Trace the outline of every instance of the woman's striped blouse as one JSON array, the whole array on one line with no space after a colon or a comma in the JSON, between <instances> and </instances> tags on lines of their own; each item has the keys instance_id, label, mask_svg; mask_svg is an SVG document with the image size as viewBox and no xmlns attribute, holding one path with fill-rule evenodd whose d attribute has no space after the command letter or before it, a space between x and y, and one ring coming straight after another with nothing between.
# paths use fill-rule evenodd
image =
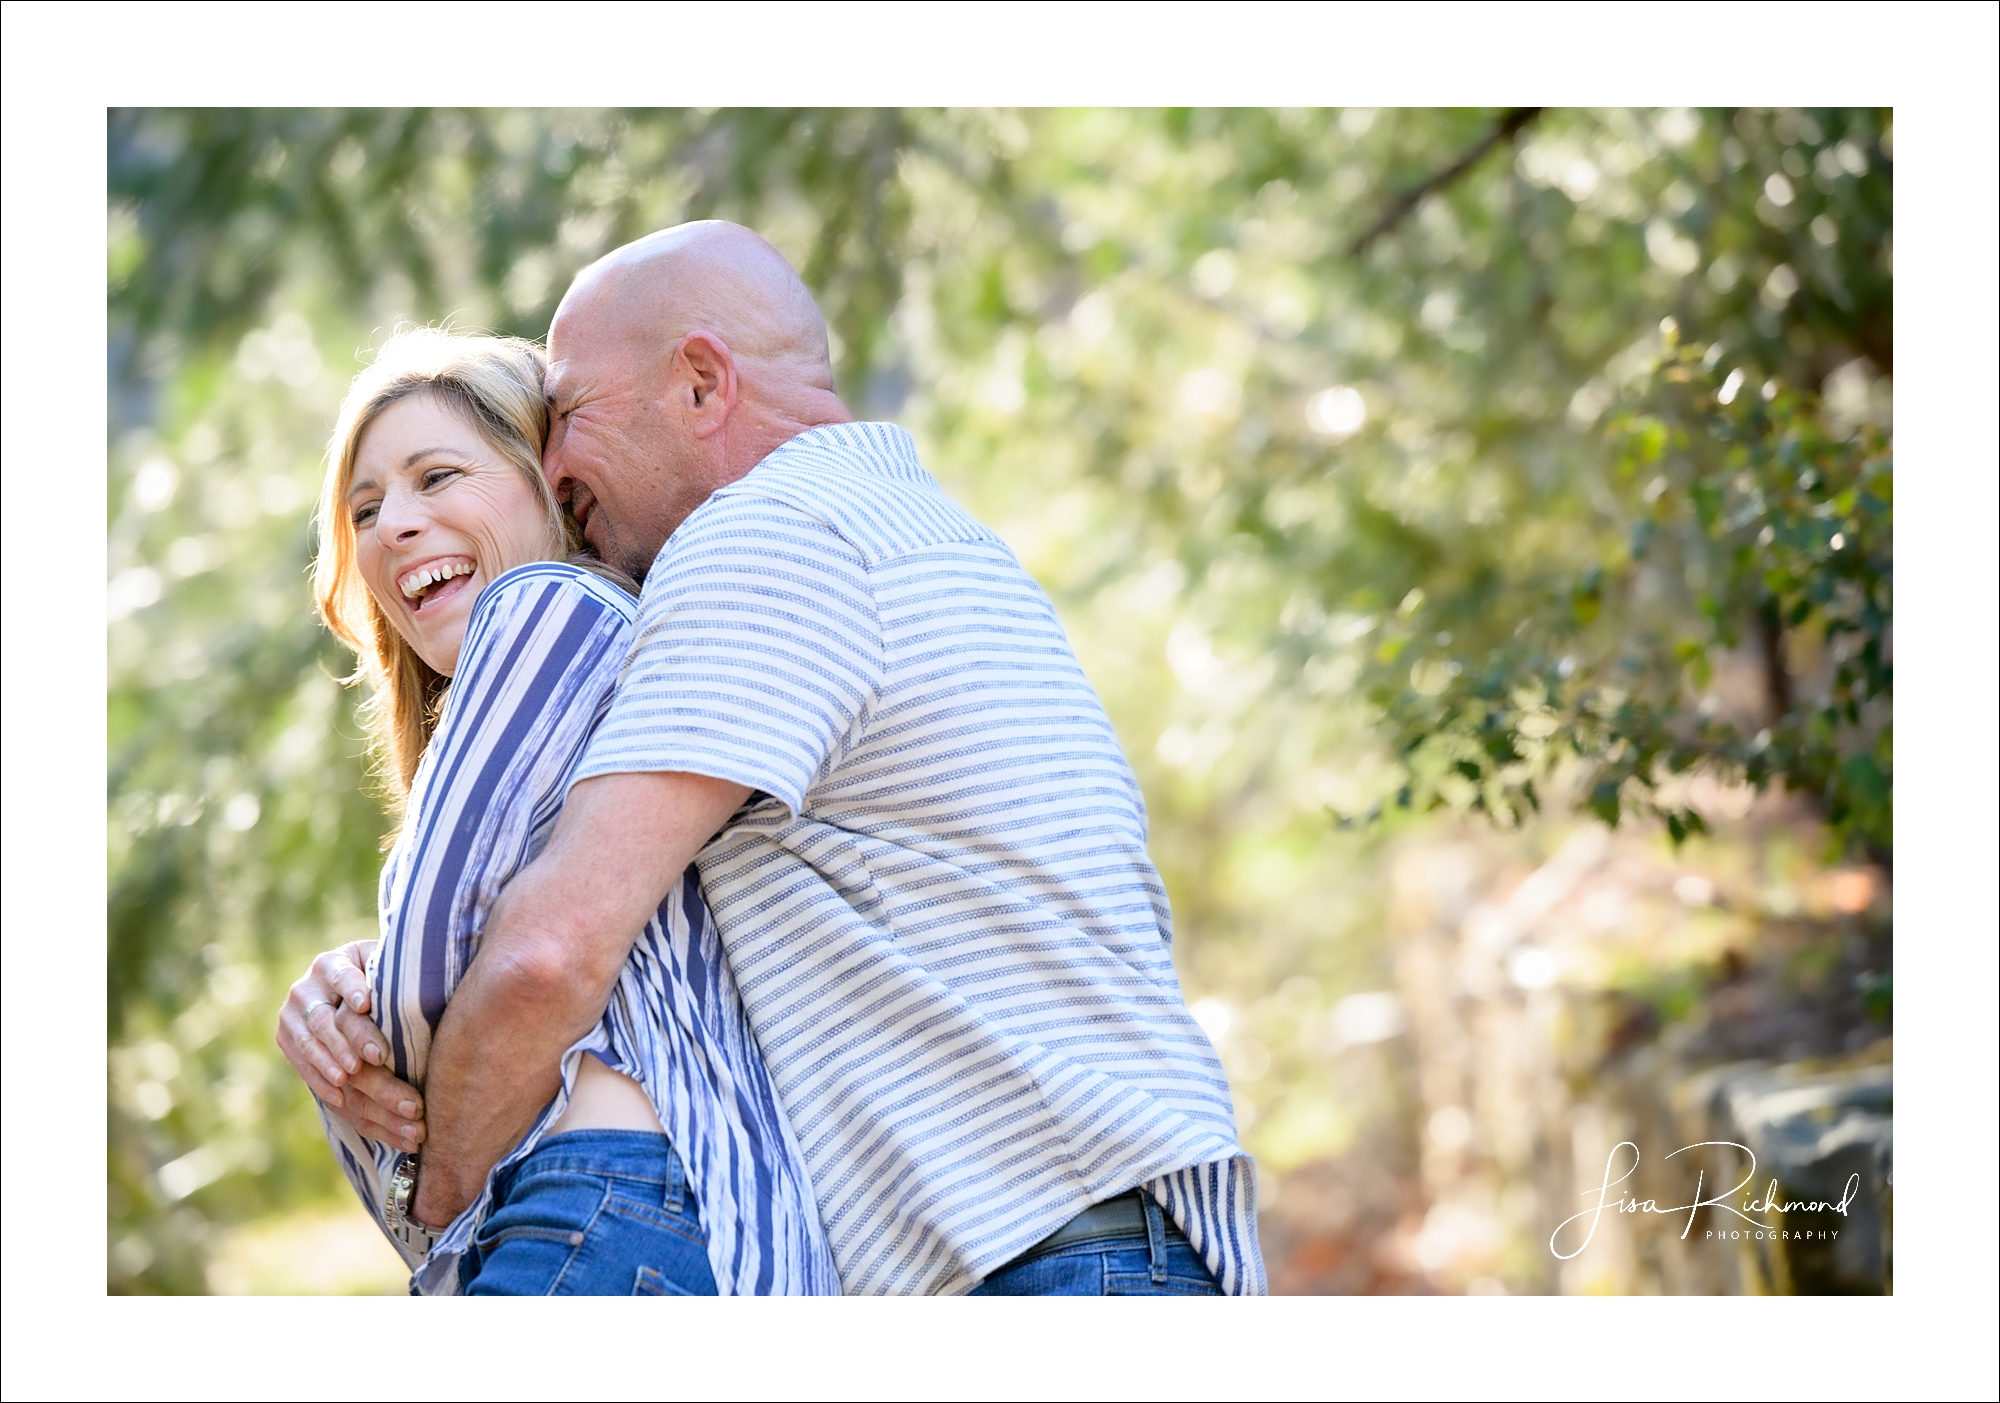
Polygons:
<instances>
[{"instance_id":1,"label":"woman's striped blouse","mask_svg":"<svg viewBox=\"0 0 2000 1403\"><path fill-rule=\"evenodd\" d=\"M489 912L503 887L545 845L588 742L607 712L632 633L636 604L615 587L569 564L539 563L509 571L485 590L476 604L444 714L414 780L405 827L383 871L380 896L381 942L368 972L397 1075L421 1087L434 1030L478 947ZM635 944L600 1024L564 1055L562 1091L494 1173L524 1157L561 1114L586 1051L641 1083L685 1164L705 1228L715 1280L723 1294L838 1294L840 1286L801 1154L758 1050L693 868L673 887ZM494 1205L489 1187L448 1229L426 1259L405 1252L421 1294L456 1294L458 1260ZM321 1111L344 1172L379 1223L382 1186L397 1154Z\"/></svg>"}]
</instances>

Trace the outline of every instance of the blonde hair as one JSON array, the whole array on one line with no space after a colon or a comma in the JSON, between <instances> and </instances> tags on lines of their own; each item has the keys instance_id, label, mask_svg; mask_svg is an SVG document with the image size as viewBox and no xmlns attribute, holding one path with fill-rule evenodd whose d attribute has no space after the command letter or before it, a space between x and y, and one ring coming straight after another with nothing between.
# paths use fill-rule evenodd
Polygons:
<instances>
[{"instance_id":1,"label":"blonde hair","mask_svg":"<svg viewBox=\"0 0 2000 1403\"><path fill-rule=\"evenodd\" d=\"M436 727L450 679L429 666L390 622L369 590L359 570L356 528L345 501L364 431L390 406L415 395L429 395L458 414L530 484L547 520L547 559L568 557L636 593L632 581L592 559L576 557L581 545L574 522L563 512L540 469L548 422L543 386L546 357L539 345L516 338L454 334L437 328L411 328L396 332L351 384L328 443L326 474L317 511L318 549L312 589L320 616L330 631L357 654L357 668L343 683L368 682L371 694L359 710L368 733L371 764L392 813L401 814L422 755Z\"/></svg>"}]
</instances>

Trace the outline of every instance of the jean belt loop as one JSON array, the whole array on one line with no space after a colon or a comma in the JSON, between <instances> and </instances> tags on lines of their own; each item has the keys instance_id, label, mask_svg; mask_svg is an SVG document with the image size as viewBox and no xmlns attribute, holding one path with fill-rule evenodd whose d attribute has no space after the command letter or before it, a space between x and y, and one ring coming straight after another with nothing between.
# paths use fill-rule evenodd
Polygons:
<instances>
[{"instance_id":1,"label":"jean belt loop","mask_svg":"<svg viewBox=\"0 0 2000 1403\"><path fill-rule=\"evenodd\" d=\"M1166 1281L1166 1255L1167 1249L1165 1227L1162 1210L1150 1192L1142 1187L1136 1190L1142 1201L1147 1229L1148 1245L1152 1281L1156 1286Z\"/></svg>"},{"instance_id":2,"label":"jean belt loop","mask_svg":"<svg viewBox=\"0 0 2000 1403\"><path fill-rule=\"evenodd\" d=\"M669 1142L666 1152L667 1167L663 1206L669 1212L678 1213L682 1210L685 1191L684 1169L680 1156Z\"/></svg>"}]
</instances>

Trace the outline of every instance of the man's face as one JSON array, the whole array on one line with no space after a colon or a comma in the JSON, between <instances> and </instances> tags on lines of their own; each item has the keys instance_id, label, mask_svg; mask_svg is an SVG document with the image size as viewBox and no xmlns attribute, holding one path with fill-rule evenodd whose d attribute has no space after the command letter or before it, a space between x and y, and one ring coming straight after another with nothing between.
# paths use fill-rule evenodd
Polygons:
<instances>
[{"instance_id":1,"label":"man's face","mask_svg":"<svg viewBox=\"0 0 2000 1403\"><path fill-rule=\"evenodd\" d=\"M543 470L558 498L568 504L598 556L641 580L672 530L705 496L696 447L674 414L667 374L674 346L651 346L638 338L617 335L603 311L588 303L561 308L549 334L550 364L545 384L551 419Z\"/></svg>"}]
</instances>

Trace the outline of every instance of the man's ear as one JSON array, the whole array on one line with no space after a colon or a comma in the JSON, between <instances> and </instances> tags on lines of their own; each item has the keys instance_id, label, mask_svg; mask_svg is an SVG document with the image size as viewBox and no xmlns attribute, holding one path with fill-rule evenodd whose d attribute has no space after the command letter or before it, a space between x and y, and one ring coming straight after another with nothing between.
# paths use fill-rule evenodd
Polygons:
<instances>
[{"instance_id":1,"label":"man's ear","mask_svg":"<svg viewBox=\"0 0 2000 1403\"><path fill-rule=\"evenodd\" d=\"M685 421L696 437L706 437L720 429L737 402L740 386L733 355L719 337L707 331L694 331L685 336L674 356L676 395Z\"/></svg>"}]
</instances>

